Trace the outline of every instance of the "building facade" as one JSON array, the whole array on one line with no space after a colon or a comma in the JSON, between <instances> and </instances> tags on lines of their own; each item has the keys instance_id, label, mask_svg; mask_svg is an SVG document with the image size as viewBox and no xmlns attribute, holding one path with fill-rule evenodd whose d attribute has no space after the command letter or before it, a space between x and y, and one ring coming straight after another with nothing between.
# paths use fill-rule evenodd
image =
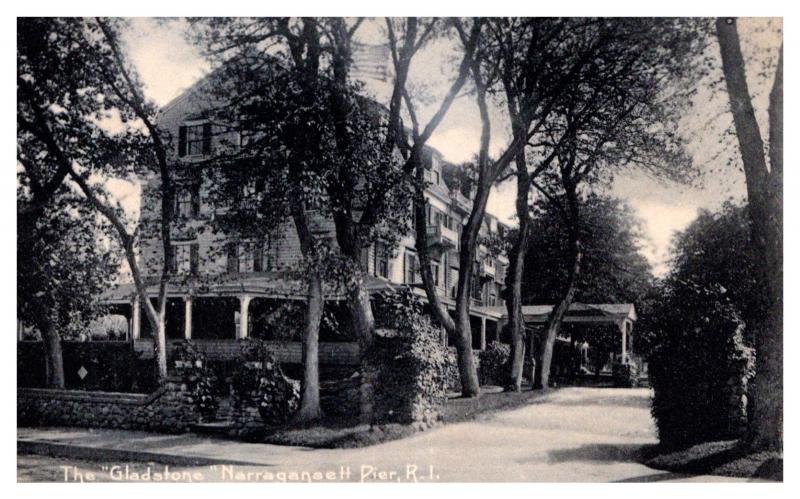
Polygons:
<instances>
[{"instance_id":1,"label":"building facade","mask_svg":"<svg viewBox=\"0 0 800 499\"><path fill-rule=\"evenodd\" d=\"M273 230L273 236L258 242L227 235L209 227L227 209L209 201L213 187L207 177L198 172L219 147L227 147L241 140L235 133L219 129L204 117L207 101L203 96L201 81L167 105L160 111L159 126L178 140L173 143L171 163L175 165L175 220L171 229L173 265L168 294L166 329L168 339L190 338L199 341L221 341L249 337L274 339L276 311L288 302L304 299L304 286L300 281L287 278L285 271L300 262L302 254L294 227L290 221ZM458 257L460 233L472 207L468 189L457 180L457 167L444 161L439 151L428 149L426 153L427 207L427 243L430 249L437 291L446 305L454 310L459 261ZM482 243L474 263L471 296L473 348L482 350L489 342L499 340L499 325L503 308L501 293L508 261L504 254L495 254ZM362 264L367 273L366 286L371 293L391 287L407 286L424 298L413 230L409 229L392 253L373 246L363 249ZM140 341L152 336L139 300L130 284L118 286L107 298L117 311L129 318L131 339ZM148 282L152 300L157 296L157 284L163 261L163 246L159 237L142 237L140 245L139 264ZM160 181L157 174L142 178L140 221L141 227L153 227L160 223ZM318 216L312 216L312 231L335 244L333 222ZM480 236L503 235L509 228L487 213ZM344 323L347 319L342 310L335 310L342 297L329 291L325 302Z\"/></svg>"}]
</instances>

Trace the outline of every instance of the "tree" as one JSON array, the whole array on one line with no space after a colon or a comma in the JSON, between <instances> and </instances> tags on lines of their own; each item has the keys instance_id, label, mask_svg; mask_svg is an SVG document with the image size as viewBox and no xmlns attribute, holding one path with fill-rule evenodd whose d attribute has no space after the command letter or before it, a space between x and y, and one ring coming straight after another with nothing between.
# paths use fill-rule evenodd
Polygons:
<instances>
[{"instance_id":1,"label":"tree","mask_svg":"<svg viewBox=\"0 0 800 499\"><path fill-rule=\"evenodd\" d=\"M525 54L545 54L548 62L563 59L571 47L565 47L564 52L537 51L543 47L533 34L527 37L509 36L512 31L522 29L519 25L496 25L495 30L504 33L489 40L483 31L492 28L487 20L478 18L466 23L456 19L450 20L451 29L455 30L463 48L457 76L433 118L423 130L419 126L415 104L407 90L401 90L412 124L412 146L408 147L407 165L412 165L417 177L415 212L417 251L426 295L437 320L449 334L455 336L463 395L470 397L479 394L478 379L471 348L471 333L469 317L471 288L480 230L484 220L486 205L493 183L503 176L508 167L548 115L558 94L564 85L587 60L583 52L560 68L563 72L540 71L548 64L516 64L512 70L525 71L525 84L515 88L514 98L518 113L514 136L503 152L493 159L489 153L492 129L488 98L495 91L504 55L509 52L516 54L511 47L519 43L520 38L527 41ZM460 235L459 267L455 320L451 318L436 294L425 233L424 166L421 152L426 134L435 128L457 92L464 85L467 74L471 77L472 91L481 120L481 135L478 154L473 169L474 175L469 181L475 187L471 211ZM400 57L394 55L396 73L401 75ZM539 85L546 82L548 91L540 92ZM522 26L537 26L538 20L533 20ZM553 33L564 34L569 30L553 29ZM540 21L549 27L550 20ZM502 44L493 44L498 39Z\"/></svg>"},{"instance_id":2,"label":"tree","mask_svg":"<svg viewBox=\"0 0 800 499\"><path fill-rule=\"evenodd\" d=\"M555 207L567 226L569 272L561 287L561 293L548 319L537 365L537 385L547 388L553 345L562 320L574 298L583 263L584 253L581 231L582 223L580 193L595 183L608 181L621 169L639 168L651 174L676 179L684 179L691 170L691 161L683 151L683 140L677 134L678 113L686 106L693 91L691 84L693 74L689 69L702 48L702 38L697 35L703 24L693 20L667 19L603 19L593 22L581 35L581 44L592 56L567 84L541 132L532 139L542 157L554 156L553 165L530 184Z\"/></svg>"},{"instance_id":3,"label":"tree","mask_svg":"<svg viewBox=\"0 0 800 499\"><path fill-rule=\"evenodd\" d=\"M17 317L25 324L32 325L41 333L45 355L46 387L64 389L64 377L61 339L70 337L87 327L88 323L103 310L97 300L99 294L109 285L117 263L115 258L99 244L100 233L89 208L78 199L68 199L68 194L59 191L49 203L53 205L43 210L39 216L23 220L27 214L24 209L31 206L27 177L21 176L21 184L18 190L18 223L17 252Z\"/></svg>"},{"instance_id":4,"label":"tree","mask_svg":"<svg viewBox=\"0 0 800 499\"><path fill-rule=\"evenodd\" d=\"M651 382L654 388L653 411L662 444L683 446L738 436L742 423L752 416L749 398L752 393L752 325L751 320L760 320L759 290L757 279L757 254L748 238L750 223L746 208L727 201L717 212L702 210L688 227L674 236L671 249L670 271L658 287L659 299L655 302L640 328L645 327L653 333L649 358Z\"/></svg>"},{"instance_id":5,"label":"tree","mask_svg":"<svg viewBox=\"0 0 800 499\"><path fill-rule=\"evenodd\" d=\"M349 24L343 19L304 18L300 19L214 19L196 23L199 38L221 65L212 84L221 103L212 110L216 120L228 127L234 122L239 132L251 138L246 147L240 147L226 159L247 170L238 179L228 175L228 194L241 189L242 181L257 180L261 186L252 213L262 218L247 230L251 232L274 225L266 222L289 212L299 234L308 272L345 291L355 335L365 353L374 337L374 322L370 298L365 286L366 269L363 256L372 244L376 251L391 252L408 225L411 183L392 148L386 149L386 114L378 105L359 94L360 86L349 79L353 39L361 20ZM306 367L304 394L318 391L317 375L308 371L317 362L314 356ZM332 219L336 241L326 241L311 225L323 224ZM306 404L301 403L300 417L304 418ZM318 409L309 411L310 417L318 417ZM248 220L239 217L235 223L240 225ZM307 342L307 352L317 347Z\"/></svg>"},{"instance_id":6,"label":"tree","mask_svg":"<svg viewBox=\"0 0 800 499\"><path fill-rule=\"evenodd\" d=\"M108 220L118 237L147 318L157 335L154 345L156 369L159 379L166 378L166 361L164 321L170 252L171 188L167 149L169 137L164 136L155 123L155 107L144 99L138 78L126 60L117 40L121 21L75 18L27 18L18 20L18 73L17 84L18 106L18 142L17 159L30 179L36 200L32 213L41 212L41 199L48 199L69 176L91 206ZM112 201L102 184L92 184L94 178L129 178L132 174L154 167L161 175L161 229L165 255L159 289L158 312L151 304L136 256L136 234L120 206ZM122 130L111 130L107 122L116 116L122 123Z\"/></svg>"},{"instance_id":7,"label":"tree","mask_svg":"<svg viewBox=\"0 0 800 499\"><path fill-rule=\"evenodd\" d=\"M582 219L580 239L582 243L584 272L579 273L575 287L575 301L586 303L634 303L638 310L649 299L655 285L649 263L640 251L644 235L641 222L631 207L615 198L589 193L580 200ZM569 253L569 229L557 206L540 199L534 206L525 265L526 271L521 285L523 302L530 304L556 303L560 299L563 285L570 276L570 261L563 256ZM610 328L594 327L587 332L583 326L570 328L573 341L585 338L592 346L592 362L599 370L607 361L609 352L618 351L619 331L616 327Z\"/></svg>"},{"instance_id":8,"label":"tree","mask_svg":"<svg viewBox=\"0 0 800 499\"><path fill-rule=\"evenodd\" d=\"M749 215L751 219L751 236L757 256L757 277L764 296L762 319L755 327L756 369L754 406L749 438L754 448L780 449L782 445L783 407L782 349L783 307L783 215L782 211L783 191L783 86L782 47L778 59L773 83L769 98L769 133L768 164L763 140L752 103L735 19L719 18L716 22L717 38L719 42L723 72L746 179Z\"/></svg>"},{"instance_id":9,"label":"tree","mask_svg":"<svg viewBox=\"0 0 800 499\"><path fill-rule=\"evenodd\" d=\"M405 19L405 31L402 37L395 36L392 20L386 20L396 75L393 96L401 95L412 124L411 140L406 142L405 135L400 128L399 107L390 118L390 129L395 128L394 136L403 141L398 146L406 159L405 170L415 175L414 203L414 219L416 247L423 284L427 299L436 320L445 330L448 335L456 335L456 344L458 363L463 397L473 397L479 394L479 382L472 352L469 316L469 287L472 268L469 247L473 258L482 217L472 216L460 236L460 268L455 321L450 316L436 291L427 242L427 224L424 175L426 167L424 157L425 145L441 122L459 92L464 85L475 61L473 56L481 35L483 19L475 19L468 31L457 18L450 21L451 29L458 31L463 48L456 76L431 119L423 128L418 119L417 105L401 75L407 75L414 55L424 41L425 32L417 41L415 18ZM485 201L474 200L479 212L485 208Z\"/></svg>"},{"instance_id":10,"label":"tree","mask_svg":"<svg viewBox=\"0 0 800 499\"><path fill-rule=\"evenodd\" d=\"M580 237L583 242L585 272L580 274L574 300L584 303L638 302L648 294L654 283L650 265L641 250L644 233L641 220L630 206L618 199L589 192L580 202L583 216ZM534 205L529 249L522 286L523 302L531 304L553 303L559 299L561 286L569 274L569 262L562 256L568 252L568 227L556 207L542 199Z\"/></svg>"},{"instance_id":11,"label":"tree","mask_svg":"<svg viewBox=\"0 0 800 499\"><path fill-rule=\"evenodd\" d=\"M758 328L762 313L761 294L757 277L757 254L750 238L751 224L746 207L728 200L715 212L701 210L697 217L673 242L670 278L683 284L718 290L735 310L747 327L747 334L750 344L754 344L754 330Z\"/></svg>"},{"instance_id":12,"label":"tree","mask_svg":"<svg viewBox=\"0 0 800 499\"><path fill-rule=\"evenodd\" d=\"M534 96L544 104L539 106L538 119L546 119L549 112L551 95L558 96L559 86L551 88L538 82L559 81L560 75L555 72L567 69L567 65L553 64L553 60L565 60L564 51L574 49L574 41L569 40L578 32L580 23L562 19L537 20L499 18L489 22L489 60L501 60L496 76L501 86L496 92L504 97L513 137L524 145L528 140L529 110L525 108L527 101ZM529 207L531 181L549 167L554 158L553 154L536 162L532 171L528 170L528 161L525 145L515 150L512 167L515 171L517 193L515 205L519 227L510 242L509 255L509 270L506 276L507 299L508 325L511 335L511 348L508 377L506 389L512 391L520 391L522 381L525 351L521 288L531 226Z\"/></svg>"}]
</instances>

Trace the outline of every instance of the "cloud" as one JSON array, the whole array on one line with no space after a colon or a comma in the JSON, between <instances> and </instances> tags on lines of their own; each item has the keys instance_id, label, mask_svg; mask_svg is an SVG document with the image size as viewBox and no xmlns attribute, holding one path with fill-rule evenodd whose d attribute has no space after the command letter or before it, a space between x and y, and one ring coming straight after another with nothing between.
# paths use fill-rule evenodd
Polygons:
<instances>
[{"instance_id":1,"label":"cloud","mask_svg":"<svg viewBox=\"0 0 800 499\"><path fill-rule=\"evenodd\" d=\"M209 68L196 49L185 40L186 22L178 19L160 20L149 18L136 18L131 20L131 29L126 32L125 41L132 59L145 86L146 95L160 105L164 105L198 80Z\"/></svg>"}]
</instances>

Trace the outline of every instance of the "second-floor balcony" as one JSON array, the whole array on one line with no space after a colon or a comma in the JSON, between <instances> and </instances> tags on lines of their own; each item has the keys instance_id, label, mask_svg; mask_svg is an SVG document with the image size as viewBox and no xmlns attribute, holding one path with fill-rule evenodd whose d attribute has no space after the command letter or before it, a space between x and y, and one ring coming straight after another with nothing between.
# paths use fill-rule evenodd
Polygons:
<instances>
[{"instance_id":1,"label":"second-floor balcony","mask_svg":"<svg viewBox=\"0 0 800 499\"><path fill-rule=\"evenodd\" d=\"M472 201L460 191L456 189L453 189L450 194L453 202L456 208L460 210L464 213L469 213L472 208Z\"/></svg>"},{"instance_id":2,"label":"second-floor balcony","mask_svg":"<svg viewBox=\"0 0 800 499\"><path fill-rule=\"evenodd\" d=\"M496 274L496 265L492 262L488 261L488 259L484 259L484 260L480 262L479 268L481 277L487 278L494 278Z\"/></svg>"},{"instance_id":3,"label":"second-floor balcony","mask_svg":"<svg viewBox=\"0 0 800 499\"><path fill-rule=\"evenodd\" d=\"M427 242L430 247L437 247L441 249L450 249L457 248L458 244L458 233L454 230L450 229L443 225L439 224L440 225L431 225L427 226Z\"/></svg>"}]
</instances>

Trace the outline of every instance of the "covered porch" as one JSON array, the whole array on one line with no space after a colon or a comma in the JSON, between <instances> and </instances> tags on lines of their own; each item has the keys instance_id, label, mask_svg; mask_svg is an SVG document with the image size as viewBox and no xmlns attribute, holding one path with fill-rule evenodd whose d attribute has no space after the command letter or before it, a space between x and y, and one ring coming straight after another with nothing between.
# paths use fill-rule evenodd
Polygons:
<instances>
[{"instance_id":1,"label":"covered porch","mask_svg":"<svg viewBox=\"0 0 800 499\"><path fill-rule=\"evenodd\" d=\"M233 276L227 281L222 281L211 284L193 283L172 284L167 287L165 326L167 340L191 339L197 342L227 342L247 338L281 341L290 340L281 326L285 325L286 305L294 303L299 307L306 297L301 283L286 280L277 275L255 275L251 276ZM109 306L109 314L120 315L127 321L127 333L124 339L147 343L154 337L144 304L132 284L123 284L111 290L103 298L103 302ZM339 322L348 320L343 311L342 297L325 288L326 299L325 308ZM158 286L152 283L146 290L152 305L157 308ZM344 341L343 337L334 340Z\"/></svg>"},{"instance_id":2,"label":"covered porch","mask_svg":"<svg viewBox=\"0 0 800 499\"><path fill-rule=\"evenodd\" d=\"M564 323L586 325L590 326L603 324L616 326L619 331L621 348L614 360L621 362L633 362L633 337L633 326L637 319L635 308L633 304L595 304L573 303L569 308L563 320ZM553 309L553 305L528 305L523 307L523 315L526 327L540 327L545 325L549 316ZM507 323L507 312L503 316L503 323Z\"/></svg>"}]
</instances>

